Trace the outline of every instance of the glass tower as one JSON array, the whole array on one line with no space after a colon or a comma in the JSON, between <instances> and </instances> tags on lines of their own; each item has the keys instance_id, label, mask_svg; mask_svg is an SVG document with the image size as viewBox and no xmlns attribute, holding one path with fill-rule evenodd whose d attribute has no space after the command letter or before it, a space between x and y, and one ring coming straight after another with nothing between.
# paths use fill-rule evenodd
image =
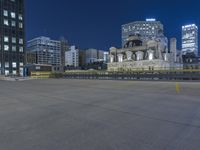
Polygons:
<instances>
[{"instance_id":1,"label":"glass tower","mask_svg":"<svg viewBox=\"0 0 200 150\"><path fill-rule=\"evenodd\" d=\"M198 53L198 28L195 24L191 24L191 25L182 26L182 51L184 55L188 53L194 53L197 57Z\"/></svg>"},{"instance_id":2,"label":"glass tower","mask_svg":"<svg viewBox=\"0 0 200 150\"><path fill-rule=\"evenodd\" d=\"M4 75L13 74L17 74L15 75L23 74L23 66L25 62L25 43L24 22L24 0L0 0L0 74L6 74Z\"/></svg>"},{"instance_id":3,"label":"glass tower","mask_svg":"<svg viewBox=\"0 0 200 150\"><path fill-rule=\"evenodd\" d=\"M126 42L127 38L131 35L136 34L140 34L143 41L145 41L152 38L156 37L159 31L159 30L163 30L163 25L160 21L156 21L156 19L146 19L146 21L138 21L130 23L123 25L122 26L122 47L124 47L124 45Z\"/></svg>"}]
</instances>

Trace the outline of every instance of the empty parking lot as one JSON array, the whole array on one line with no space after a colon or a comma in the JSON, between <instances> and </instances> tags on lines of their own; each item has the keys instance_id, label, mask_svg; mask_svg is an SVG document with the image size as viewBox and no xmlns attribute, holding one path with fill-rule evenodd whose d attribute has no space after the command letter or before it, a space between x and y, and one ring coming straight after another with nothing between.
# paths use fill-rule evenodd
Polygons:
<instances>
[{"instance_id":1,"label":"empty parking lot","mask_svg":"<svg viewBox=\"0 0 200 150\"><path fill-rule=\"evenodd\" d=\"M50 79L48 80L33 80L18 82L0 81L0 149L3 150L199 150L200 144L200 83L196 82L183 82L178 84L179 88L177 92L177 83L173 82L113 81L74 80L56 80Z\"/></svg>"}]
</instances>

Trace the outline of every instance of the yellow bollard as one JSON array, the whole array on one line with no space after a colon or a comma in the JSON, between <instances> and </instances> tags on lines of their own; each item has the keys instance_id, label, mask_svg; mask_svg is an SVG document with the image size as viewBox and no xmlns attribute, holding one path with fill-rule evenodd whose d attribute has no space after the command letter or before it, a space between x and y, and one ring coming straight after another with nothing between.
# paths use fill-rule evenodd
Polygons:
<instances>
[{"instance_id":1,"label":"yellow bollard","mask_svg":"<svg viewBox=\"0 0 200 150\"><path fill-rule=\"evenodd\" d=\"M176 85L176 92L179 93L180 93L181 90L180 83L177 82Z\"/></svg>"}]
</instances>

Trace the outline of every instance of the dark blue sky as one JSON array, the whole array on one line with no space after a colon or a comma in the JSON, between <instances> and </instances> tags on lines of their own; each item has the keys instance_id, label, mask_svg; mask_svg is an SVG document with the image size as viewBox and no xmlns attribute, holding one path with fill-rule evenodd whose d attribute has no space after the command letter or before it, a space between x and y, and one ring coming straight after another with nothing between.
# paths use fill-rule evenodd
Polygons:
<instances>
[{"instance_id":1,"label":"dark blue sky","mask_svg":"<svg viewBox=\"0 0 200 150\"><path fill-rule=\"evenodd\" d=\"M164 25L165 33L168 38L176 36L178 40L180 49L181 35L181 26L187 24L193 23L200 24L200 2L197 0L97 0L30 0L26 0L26 32L27 40L39 36L48 36L54 39L57 39L62 36L66 37L70 43L82 48L96 48L106 50L112 46L121 47L121 25L130 22L140 20L145 20L146 18L153 17L161 21Z\"/></svg>"}]
</instances>

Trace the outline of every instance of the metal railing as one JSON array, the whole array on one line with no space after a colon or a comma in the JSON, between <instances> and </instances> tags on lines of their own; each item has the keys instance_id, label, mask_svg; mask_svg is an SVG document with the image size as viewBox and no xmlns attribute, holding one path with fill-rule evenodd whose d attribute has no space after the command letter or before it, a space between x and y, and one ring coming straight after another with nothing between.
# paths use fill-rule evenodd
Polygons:
<instances>
[{"instance_id":1,"label":"metal railing","mask_svg":"<svg viewBox=\"0 0 200 150\"><path fill-rule=\"evenodd\" d=\"M158 70L156 71L143 71L125 72L87 72L73 72L65 73L63 74L63 78L70 79L82 79L109 80L200 80L200 70Z\"/></svg>"}]
</instances>

